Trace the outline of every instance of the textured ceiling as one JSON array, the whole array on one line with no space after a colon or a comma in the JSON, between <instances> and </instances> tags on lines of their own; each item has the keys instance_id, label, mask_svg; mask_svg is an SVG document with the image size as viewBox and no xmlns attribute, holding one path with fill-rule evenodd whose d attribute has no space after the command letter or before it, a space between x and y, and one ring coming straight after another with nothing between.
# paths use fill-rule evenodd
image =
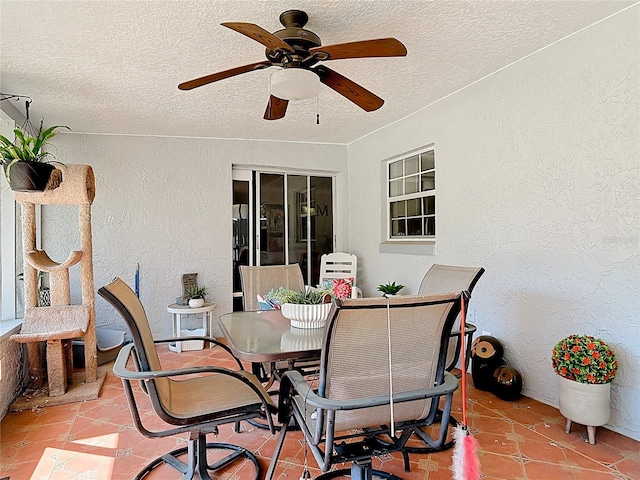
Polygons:
<instances>
[{"instance_id":1,"label":"textured ceiling","mask_svg":"<svg viewBox=\"0 0 640 480\"><path fill-rule=\"evenodd\" d=\"M45 116L45 124L66 124L75 132L90 133L257 139L304 142L348 143L386 125L392 123L493 72L635 3L630 1L552 1L548 0L510 1L411 1L389 0L346 1L238 1L190 0L156 1L138 0L16 1L0 0L0 84L2 92L32 96L31 120ZM326 86L317 100L291 102L284 119L270 122L262 119L268 98L270 69L251 72L189 91L178 91L178 83L222 70L264 60L264 46L219 24L224 21L252 22L271 32L281 29L278 14L292 8L305 10L310 17L306 27L328 44L394 36L406 45L407 57L339 60L325 64L386 100L382 108L368 114ZM320 112L320 125L316 125L316 111Z\"/></svg>"}]
</instances>

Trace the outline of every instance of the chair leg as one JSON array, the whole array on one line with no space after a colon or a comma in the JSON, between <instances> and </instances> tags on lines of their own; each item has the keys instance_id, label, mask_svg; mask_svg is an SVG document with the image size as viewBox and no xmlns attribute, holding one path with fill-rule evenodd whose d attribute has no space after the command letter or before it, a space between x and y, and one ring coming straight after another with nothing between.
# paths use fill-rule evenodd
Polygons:
<instances>
[{"instance_id":1,"label":"chair leg","mask_svg":"<svg viewBox=\"0 0 640 480\"><path fill-rule=\"evenodd\" d=\"M260 476L260 467L257 458L249 451L242 447L230 444L222 443L206 443L206 435L200 435L197 439L188 441L188 446L174 450L156 459L147 465L135 478L135 480L141 480L154 469L163 464L169 465L183 474L183 480L188 480L193 479L197 471L198 477L203 480L211 480L210 471L214 472L225 467L234 462L245 458L249 460L253 463L255 470L255 475L254 480L258 480ZM232 452L210 466L207 462L207 450L216 449L230 450ZM187 464L177 457L187 454Z\"/></svg>"}]
</instances>

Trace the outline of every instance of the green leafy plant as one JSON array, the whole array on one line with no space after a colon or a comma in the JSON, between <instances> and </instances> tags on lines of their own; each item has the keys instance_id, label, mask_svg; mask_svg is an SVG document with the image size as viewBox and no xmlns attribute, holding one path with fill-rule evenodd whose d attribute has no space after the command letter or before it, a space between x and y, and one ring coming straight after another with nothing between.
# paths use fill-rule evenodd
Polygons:
<instances>
[{"instance_id":1,"label":"green leafy plant","mask_svg":"<svg viewBox=\"0 0 640 480\"><path fill-rule=\"evenodd\" d=\"M403 287L404 289L404 285L398 284L396 285L395 281L393 282L379 285L377 290L385 294L394 295L396 295Z\"/></svg>"},{"instance_id":2,"label":"green leafy plant","mask_svg":"<svg viewBox=\"0 0 640 480\"><path fill-rule=\"evenodd\" d=\"M618 363L614 351L602 340L589 335L574 335L567 337L556 344L552 351L552 365L556 373L562 377L582 383L603 384L612 382L616 378Z\"/></svg>"},{"instance_id":3,"label":"green leafy plant","mask_svg":"<svg viewBox=\"0 0 640 480\"><path fill-rule=\"evenodd\" d=\"M201 287L196 286L189 288L186 292L190 299L204 299L207 294L209 293L207 288L205 287Z\"/></svg>"},{"instance_id":4,"label":"green leafy plant","mask_svg":"<svg viewBox=\"0 0 640 480\"><path fill-rule=\"evenodd\" d=\"M331 302L332 297L331 292L327 289L311 289L299 291L293 291L280 287L279 289L271 291L265 295L265 299L273 305L276 306L280 306L285 303L300 304L319 304Z\"/></svg>"},{"instance_id":5,"label":"green leafy plant","mask_svg":"<svg viewBox=\"0 0 640 480\"><path fill-rule=\"evenodd\" d=\"M59 133L59 129L66 129L71 130L66 126L58 125L43 129L43 123L44 119L42 119L36 136L29 136L19 128L14 129L15 140L11 141L7 137L0 135L0 159L5 167L5 171L8 181L11 167L18 162L56 163L61 164L63 163L48 159L54 155L46 150L50 140Z\"/></svg>"},{"instance_id":6,"label":"green leafy plant","mask_svg":"<svg viewBox=\"0 0 640 480\"><path fill-rule=\"evenodd\" d=\"M37 276L38 282L42 282L41 281L47 274L48 273L40 270L37 271ZM25 273L21 272L16 275L16 278L21 281L24 281L24 274Z\"/></svg>"}]
</instances>

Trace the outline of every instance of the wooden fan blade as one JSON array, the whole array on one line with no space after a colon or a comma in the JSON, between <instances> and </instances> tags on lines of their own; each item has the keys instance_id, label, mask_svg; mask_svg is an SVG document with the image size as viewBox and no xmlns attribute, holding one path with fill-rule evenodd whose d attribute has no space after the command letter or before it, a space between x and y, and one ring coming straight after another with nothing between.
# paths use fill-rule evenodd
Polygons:
<instances>
[{"instance_id":1,"label":"wooden fan blade","mask_svg":"<svg viewBox=\"0 0 640 480\"><path fill-rule=\"evenodd\" d=\"M334 90L366 111L370 112L378 109L384 104L384 100L374 94L361 86L332 70L322 65L317 67L313 70L319 73L321 82Z\"/></svg>"},{"instance_id":2,"label":"wooden fan blade","mask_svg":"<svg viewBox=\"0 0 640 480\"><path fill-rule=\"evenodd\" d=\"M320 53L320 60L329 60L353 58L383 57L402 56L406 56L407 52L406 48L401 42L394 38L379 39L360 41L316 47L309 50L310 54ZM327 58L322 58L325 54Z\"/></svg>"},{"instance_id":3,"label":"wooden fan blade","mask_svg":"<svg viewBox=\"0 0 640 480\"><path fill-rule=\"evenodd\" d=\"M271 50L285 50L293 53L294 49L282 40L274 35L255 24L242 22L227 22L220 24L226 27L238 32L264 45Z\"/></svg>"},{"instance_id":4,"label":"wooden fan blade","mask_svg":"<svg viewBox=\"0 0 640 480\"><path fill-rule=\"evenodd\" d=\"M289 100L281 99L272 95L271 95L269 99L267 107L263 118L266 120L275 120L283 118L285 115Z\"/></svg>"},{"instance_id":5,"label":"wooden fan blade","mask_svg":"<svg viewBox=\"0 0 640 480\"><path fill-rule=\"evenodd\" d=\"M198 87L224 79L244 73L264 68L271 66L271 63L267 61L263 61L234 68L184 82L178 85L178 88L182 90L189 90Z\"/></svg>"}]
</instances>

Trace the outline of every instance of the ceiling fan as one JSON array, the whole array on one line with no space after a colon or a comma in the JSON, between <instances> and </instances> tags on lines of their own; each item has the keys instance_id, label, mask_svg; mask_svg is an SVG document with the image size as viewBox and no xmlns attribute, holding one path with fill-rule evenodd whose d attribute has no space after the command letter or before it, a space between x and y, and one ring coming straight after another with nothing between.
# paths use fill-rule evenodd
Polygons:
<instances>
[{"instance_id":1,"label":"ceiling fan","mask_svg":"<svg viewBox=\"0 0 640 480\"><path fill-rule=\"evenodd\" d=\"M384 100L363 87L318 62L331 60L357 58L407 56L407 50L401 42L394 38L387 38L350 42L323 46L319 37L314 33L303 28L308 20L308 14L299 10L287 10L278 17L285 28L271 33L252 23L236 22L227 22L222 25L238 32L266 46L266 61L257 62L208 75L178 84L180 90L188 90L241 74L273 66L281 67L280 71L274 73L271 82L271 93L264 116L266 120L282 119L285 115L289 100L314 97L319 94L320 83L329 87L366 111L375 111L383 105ZM296 87L306 91L296 91Z\"/></svg>"}]
</instances>

